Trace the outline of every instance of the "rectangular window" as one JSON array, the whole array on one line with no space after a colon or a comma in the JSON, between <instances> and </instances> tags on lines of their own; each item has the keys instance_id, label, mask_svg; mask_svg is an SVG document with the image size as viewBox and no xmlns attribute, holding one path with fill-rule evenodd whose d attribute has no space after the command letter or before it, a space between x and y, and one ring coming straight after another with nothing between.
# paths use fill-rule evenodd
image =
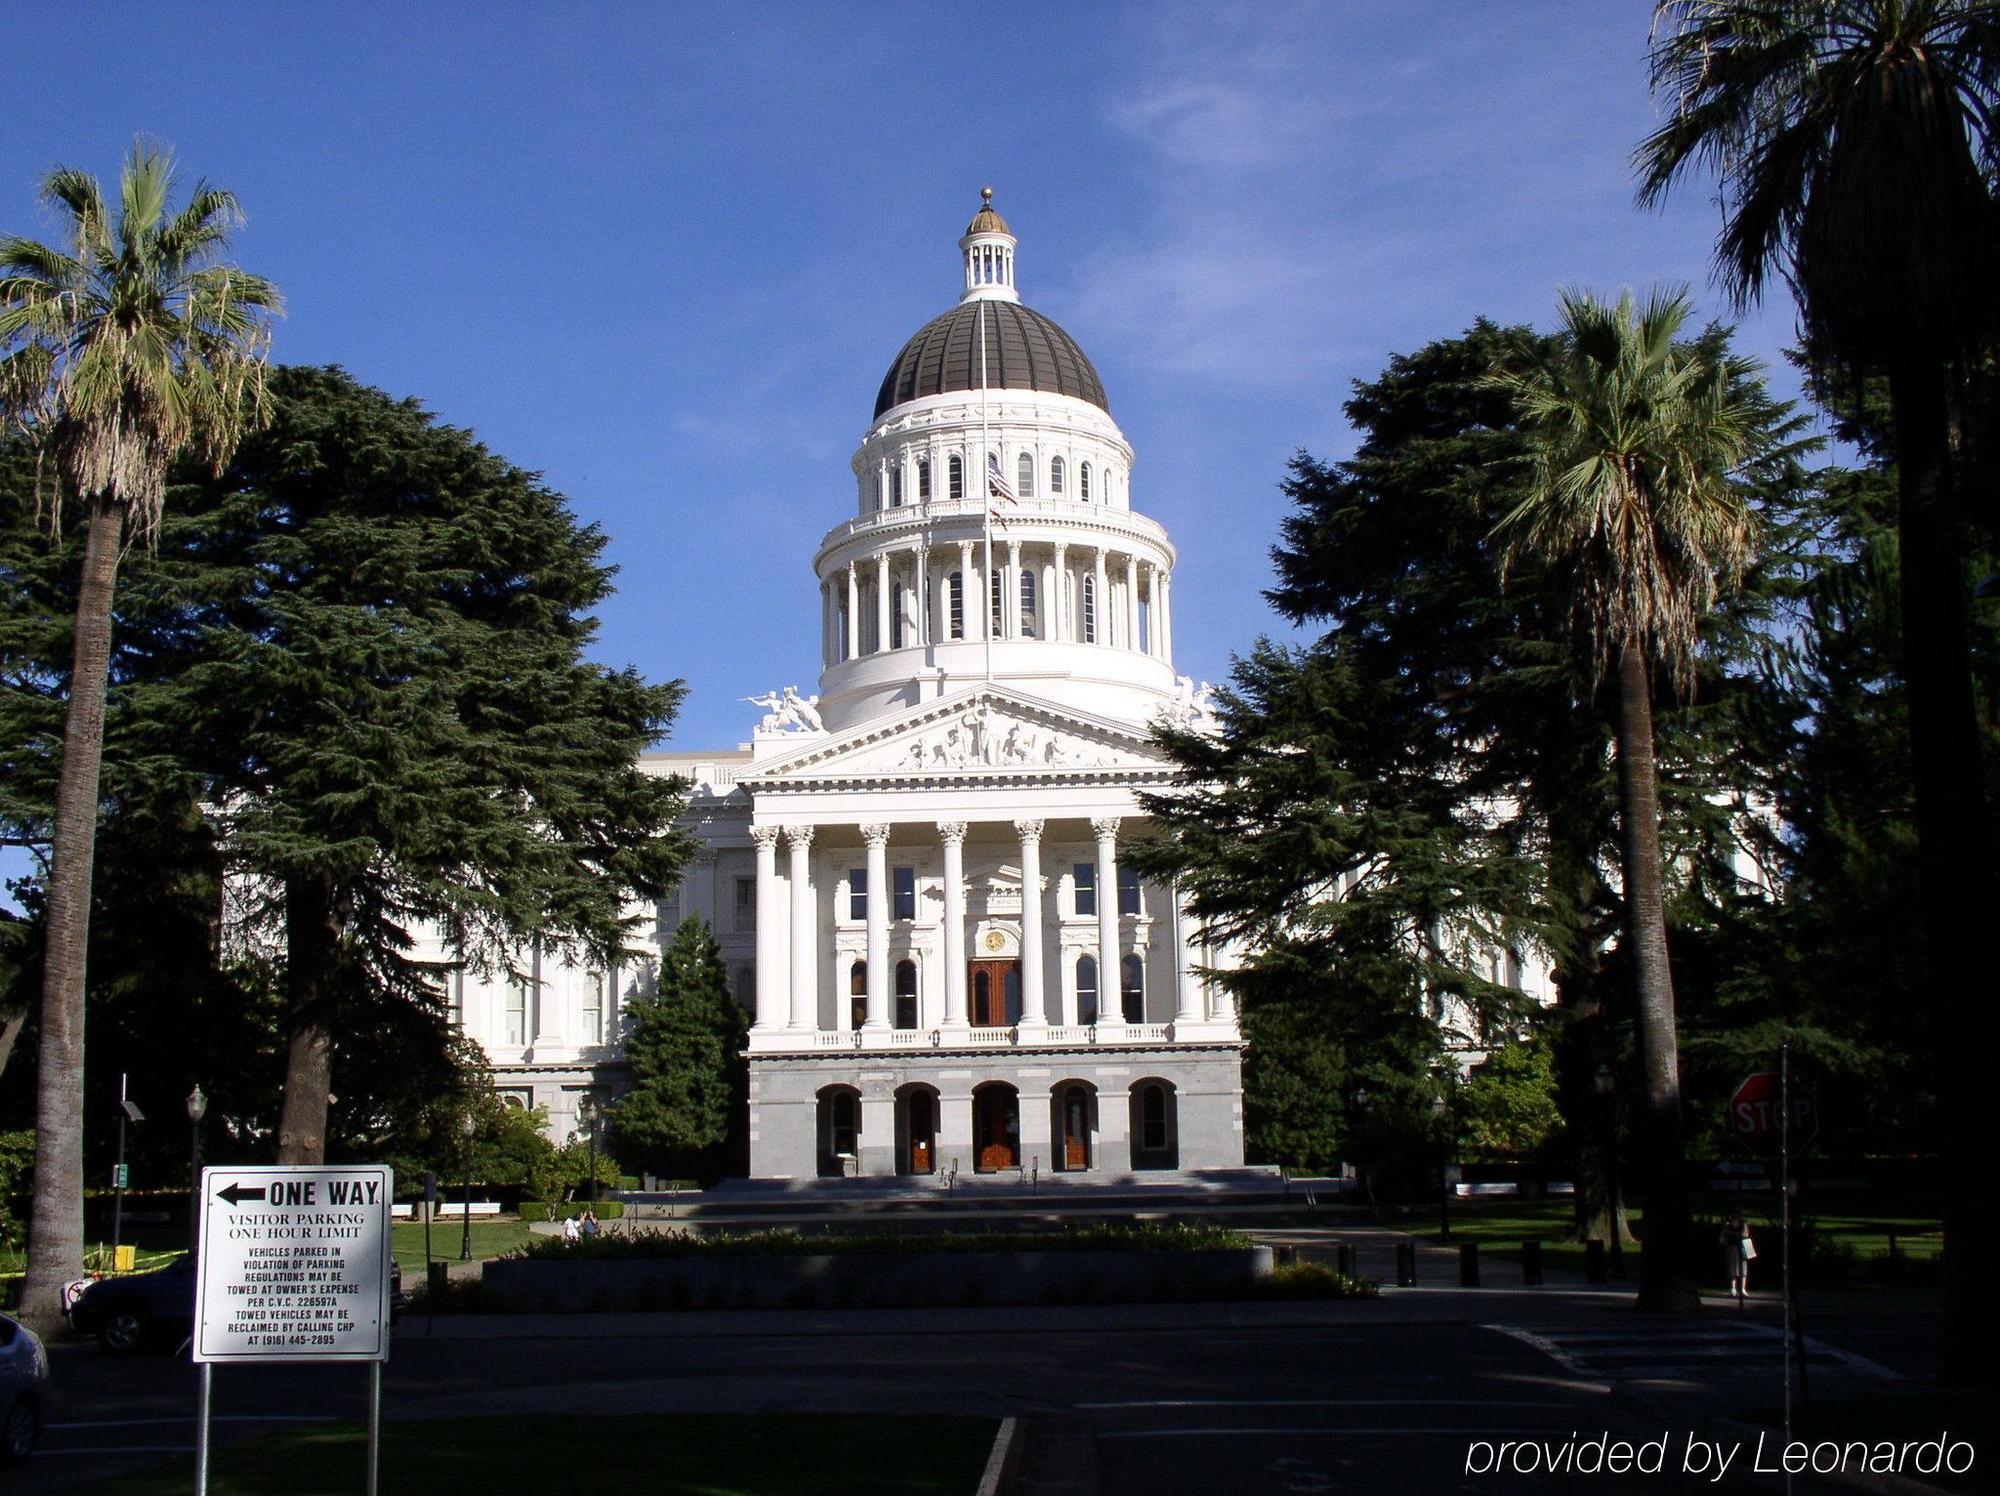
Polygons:
<instances>
[{"instance_id":1,"label":"rectangular window","mask_svg":"<svg viewBox=\"0 0 2000 1496\"><path fill-rule=\"evenodd\" d=\"M895 585L891 593L891 631L890 648L895 649L902 649L905 643L905 620L903 611L905 595L905 590L899 585Z\"/></svg>"},{"instance_id":2,"label":"rectangular window","mask_svg":"<svg viewBox=\"0 0 2000 1496\"><path fill-rule=\"evenodd\" d=\"M579 1018L580 1022L580 1042L586 1045L598 1045L603 1043L604 979L600 973L588 972L585 976L580 998Z\"/></svg>"},{"instance_id":3,"label":"rectangular window","mask_svg":"<svg viewBox=\"0 0 2000 1496\"><path fill-rule=\"evenodd\" d=\"M964 584L962 572L953 572L947 580L949 638L963 639L965 635L964 600Z\"/></svg>"},{"instance_id":4,"label":"rectangular window","mask_svg":"<svg viewBox=\"0 0 2000 1496\"><path fill-rule=\"evenodd\" d=\"M998 639L1003 636L1003 610L1004 592L1002 583L1003 573L995 569L988 574L989 623L991 637Z\"/></svg>"},{"instance_id":5,"label":"rectangular window","mask_svg":"<svg viewBox=\"0 0 2000 1496\"><path fill-rule=\"evenodd\" d=\"M1028 568L1021 571L1019 579L1021 635L1025 638L1037 637L1037 577L1034 569Z\"/></svg>"},{"instance_id":6,"label":"rectangular window","mask_svg":"<svg viewBox=\"0 0 2000 1496\"><path fill-rule=\"evenodd\" d=\"M1119 914L1126 916L1138 916L1141 912L1141 892L1140 879L1137 869L1122 865L1118 870Z\"/></svg>"},{"instance_id":7,"label":"rectangular window","mask_svg":"<svg viewBox=\"0 0 2000 1496\"><path fill-rule=\"evenodd\" d=\"M914 920L916 916L916 880L914 867L897 867L892 870L892 885L893 895L892 918L899 920Z\"/></svg>"},{"instance_id":8,"label":"rectangular window","mask_svg":"<svg viewBox=\"0 0 2000 1496\"><path fill-rule=\"evenodd\" d=\"M1096 903L1095 866L1089 863L1079 863L1074 866L1074 911L1077 916L1093 916L1097 913Z\"/></svg>"},{"instance_id":9,"label":"rectangular window","mask_svg":"<svg viewBox=\"0 0 2000 1496\"><path fill-rule=\"evenodd\" d=\"M756 879L752 877L737 877L734 881L734 904L735 930L745 932L755 930L757 910Z\"/></svg>"},{"instance_id":10,"label":"rectangular window","mask_svg":"<svg viewBox=\"0 0 2000 1496\"><path fill-rule=\"evenodd\" d=\"M506 981L505 992L505 1024L506 1042L511 1045L524 1045L526 1041L527 990L525 979L511 975Z\"/></svg>"},{"instance_id":11,"label":"rectangular window","mask_svg":"<svg viewBox=\"0 0 2000 1496\"><path fill-rule=\"evenodd\" d=\"M865 868L849 869L848 877L849 889L849 919L857 921L866 920L867 910L867 872Z\"/></svg>"}]
</instances>

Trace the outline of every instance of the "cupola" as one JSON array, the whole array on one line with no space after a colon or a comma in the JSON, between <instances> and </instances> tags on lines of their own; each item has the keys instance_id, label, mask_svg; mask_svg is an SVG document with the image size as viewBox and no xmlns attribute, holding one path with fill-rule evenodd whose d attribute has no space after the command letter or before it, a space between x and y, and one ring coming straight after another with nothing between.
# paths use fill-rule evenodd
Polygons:
<instances>
[{"instance_id":1,"label":"cupola","mask_svg":"<svg viewBox=\"0 0 2000 1496\"><path fill-rule=\"evenodd\" d=\"M959 242L964 263L965 287L960 301L987 300L1014 302L1019 300L1015 284L1014 263L1016 241L1003 217L992 207L993 189L988 186L981 189L982 205L969 224L965 235Z\"/></svg>"}]
</instances>

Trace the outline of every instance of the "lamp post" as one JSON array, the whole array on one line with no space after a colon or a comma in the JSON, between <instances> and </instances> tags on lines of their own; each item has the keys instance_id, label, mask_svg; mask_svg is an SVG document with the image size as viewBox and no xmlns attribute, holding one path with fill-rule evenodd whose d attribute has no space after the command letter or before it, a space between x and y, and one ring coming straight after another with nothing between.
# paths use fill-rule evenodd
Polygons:
<instances>
[{"instance_id":1,"label":"lamp post","mask_svg":"<svg viewBox=\"0 0 2000 1496\"><path fill-rule=\"evenodd\" d=\"M599 1107L594 1093L586 1091L579 1096L578 1115L586 1137L588 1152L588 1199L593 1207L596 1201L598 1183L595 1170L596 1166L598 1139Z\"/></svg>"},{"instance_id":2,"label":"lamp post","mask_svg":"<svg viewBox=\"0 0 2000 1496\"><path fill-rule=\"evenodd\" d=\"M460 1128L463 1140L462 1163L462 1233L460 1262L473 1261L471 1231L470 1200L470 1182L472 1142L476 1129L476 1119L469 1109L461 1119Z\"/></svg>"},{"instance_id":3,"label":"lamp post","mask_svg":"<svg viewBox=\"0 0 2000 1496\"><path fill-rule=\"evenodd\" d=\"M1356 1085L1350 1095L1357 1168L1370 1206L1371 1219L1378 1219L1370 1172L1367 1162L1367 1144L1366 1125L1370 1094L1364 1086Z\"/></svg>"},{"instance_id":4,"label":"lamp post","mask_svg":"<svg viewBox=\"0 0 2000 1496\"><path fill-rule=\"evenodd\" d=\"M1449 1063L1438 1067L1433 1073L1440 1088L1432 1106L1438 1122L1442 1157L1440 1167L1440 1240L1450 1240L1449 1205L1453 1189L1456 1146L1452 1100L1455 1073Z\"/></svg>"},{"instance_id":5,"label":"lamp post","mask_svg":"<svg viewBox=\"0 0 2000 1496\"><path fill-rule=\"evenodd\" d=\"M1622 1246L1621 1195L1619 1173L1619 1153L1615 1094L1617 1081L1609 1063L1601 1063L1593 1078L1594 1088L1601 1101L1603 1112L1602 1135L1605 1141L1609 1192L1608 1211L1611 1237L1610 1248L1611 1273L1614 1278L1622 1280L1625 1275Z\"/></svg>"},{"instance_id":6,"label":"lamp post","mask_svg":"<svg viewBox=\"0 0 2000 1496\"><path fill-rule=\"evenodd\" d=\"M128 1122L144 1122L143 1112L127 1096L127 1075L121 1072L120 1087L120 1103L121 1111L118 1123L117 1159L114 1175L114 1214L112 1238L112 1267L116 1270L122 1237L122 1200L128 1181L126 1159L126 1135Z\"/></svg>"},{"instance_id":7,"label":"lamp post","mask_svg":"<svg viewBox=\"0 0 2000 1496\"><path fill-rule=\"evenodd\" d=\"M201 1125L210 1100L197 1083L186 1099L186 1111L191 1127L191 1234L194 1245L198 1247L200 1236Z\"/></svg>"}]
</instances>

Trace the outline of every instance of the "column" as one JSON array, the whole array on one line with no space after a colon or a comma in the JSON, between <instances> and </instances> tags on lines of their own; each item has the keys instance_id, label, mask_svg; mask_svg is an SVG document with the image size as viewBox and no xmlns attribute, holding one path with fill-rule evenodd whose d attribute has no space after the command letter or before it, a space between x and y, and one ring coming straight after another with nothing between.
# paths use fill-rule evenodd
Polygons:
<instances>
[{"instance_id":1,"label":"column","mask_svg":"<svg viewBox=\"0 0 2000 1496\"><path fill-rule=\"evenodd\" d=\"M937 828L942 846L944 895L943 932L943 950L945 989L944 1028L964 1028L967 1024L967 974L965 944L965 893L963 871L963 846L968 826L961 822L943 822Z\"/></svg>"},{"instance_id":2,"label":"column","mask_svg":"<svg viewBox=\"0 0 2000 1496\"><path fill-rule=\"evenodd\" d=\"M1073 636L1071 615L1073 606L1070 594L1071 589L1066 556L1067 546L1059 542L1054 547L1050 597L1052 624L1051 638L1059 642L1068 642Z\"/></svg>"},{"instance_id":3,"label":"column","mask_svg":"<svg viewBox=\"0 0 2000 1496\"><path fill-rule=\"evenodd\" d=\"M832 657L834 630L832 622L832 597L830 584L822 580L821 587L822 615L822 669L827 668L833 662Z\"/></svg>"},{"instance_id":4,"label":"column","mask_svg":"<svg viewBox=\"0 0 2000 1496\"><path fill-rule=\"evenodd\" d=\"M1237 1018L1233 992L1219 979L1211 979L1206 983L1210 1021L1217 1023L1236 1024ZM1233 952L1221 947L1211 948L1209 965L1217 969L1235 970L1239 963L1235 960Z\"/></svg>"},{"instance_id":5,"label":"column","mask_svg":"<svg viewBox=\"0 0 2000 1496\"><path fill-rule=\"evenodd\" d=\"M1009 539L1007 547L1006 593L1003 606L1004 636L1011 638L1022 637L1021 582L1021 547L1019 541Z\"/></svg>"},{"instance_id":6,"label":"column","mask_svg":"<svg viewBox=\"0 0 2000 1496\"><path fill-rule=\"evenodd\" d=\"M1171 572L1163 568L1158 575L1161 640L1161 658L1171 664L1172 658L1171 605Z\"/></svg>"},{"instance_id":7,"label":"column","mask_svg":"<svg viewBox=\"0 0 2000 1496\"><path fill-rule=\"evenodd\" d=\"M1126 616L1125 643L1128 648L1136 651L1144 649L1139 630L1140 604L1138 589L1138 569L1136 556L1128 552L1126 557L1125 574L1125 610Z\"/></svg>"},{"instance_id":8,"label":"column","mask_svg":"<svg viewBox=\"0 0 2000 1496\"><path fill-rule=\"evenodd\" d=\"M986 618L984 606L984 587L973 564L974 545L970 542L960 542L960 575L962 579L961 604L964 626L964 638L969 641L977 641L985 638Z\"/></svg>"},{"instance_id":9,"label":"column","mask_svg":"<svg viewBox=\"0 0 2000 1496\"><path fill-rule=\"evenodd\" d=\"M1111 643L1109 600L1107 582L1106 555L1102 547L1093 551L1093 574L1094 584L1092 621L1095 635L1095 642L1101 645Z\"/></svg>"},{"instance_id":10,"label":"column","mask_svg":"<svg viewBox=\"0 0 2000 1496\"><path fill-rule=\"evenodd\" d=\"M1149 564L1145 569L1145 579L1149 604L1146 649L1148 653L1157 657L1161 654L1160 645L1159 567Z\"/></svg>"},{"instance_id":11,"label":"column","mask_svg":"<svg viewBox=\"0 0 2000 1496\"><path fill-rule=\"evenodd\" d=\"M928 547L920 543L912 549L914 583L912 610L915 616L916 635L913 642L920 646L927 646L933 641L931 612L924 603L930 592L930 578L928 560ZM933 482L936 470L933 462Z\"/></svg>"},{"instance_id":12,"label":"column","mask_svg":"<svg viewBox=\"0 0 2000 1496\"><path fill-rule=\"evenodd\" d=\"M889 1026L888 901L886 847L890 832L888 824L870 824L860 828L866 847L867 888L866 899L866 1014L864 1028L871 1030L886 1030Z\"/></svg>"},{"instance_id":13,"label":"column","mask_svg":"<svg viewBox=\"0 0 2000 1496\"><path fill-rule=\"evenodd\" d=\"M1045 823L1038 819L1023 819L1013 822L1020 839L1022 909L1021 920L1021 1026L1045 1025L1043 923L1043 899L1040 865L1040 842Z\"/></svg>"},{"instance_id":14,"label":"column","mask_svg":"<svg viewBox=\"0 0 2000 1496\"><path fill-rule=\"evenodd\" d=\"M876 603L877 635L876 648L878 652L889 650L892 641L891 624L891 599L892 589L889 553L885 550L877 557Z\"/></svg>"},{"instance_id":15,"label":"column","mask_svg":"<svg viewBox=\"0 0 2000 1496\"><path fill-rule=\"evenodd\" d=\"M783 906L777 878L775 849L779 834L777 826L754 826L749 830L756 848L756 923L755 1012L753 1027L762 1030L783 1028L787 1015L782 952Z\"/></svg>"},{"instance_id":16,"label":"column","mask_svg":"<svg viewBox=\"0 0 2000 1496\"><path fill-rule=\"evenodd\" d=\"M932 639L936 642L948 641L951 637L949 623L949 552L946 552L936 579L933 597L933 608Z\"/></svg>"},{"instance_id":17,"label":"column","mask_svg":"<svg viewBox=\"0 0 2000 1496\"><path fill-rule=\"evenodd\" d=\"M795 1030L813 1030L818 1024L817 980L819 972L817 933L809 858L815 828L808 825L783 828L789 856L788 875L790 887L790 937L791 941L789 1026Z\"/></svg>"},{"instance_id":18,"label":"column","mask_svg":"<svg viewBox=\"0 0 2000 1496\"><path fill-rule=\"evenodd\" d=\"M1177 1025L1202 1022L1204 1015L1200 985L1194 972L1190 941L1193 928L1193 921L1180 885L1176 882L1171 887L1173 918L1173 965L1176 1003L1174 1020Z\"/></svg>"},{"instance_id":19,"label":"column","mask_svg":"<svg viewBox=\"0 0 2000 1496\"><path fill-rule=\"evenodd\" d=\"M1100 1034L1109 1026L1115 1031L1123 1027L1120 964L1120 926L1115 848L1119 820L1114 817L1093 819L1091 823L1096 840L1096 897L1098 920L1098 1021Z\"/></svg>"},{"instance_id":20,"label":"column","mask_svg":"<svg viewBox=\"0 0 2000 1496\"><path fill-rule=\"evenodd\" d=\"M847 593L847 620L845 650L845 659L852 660L858 658L860 653L859 587L856 562L849 562L847 569L846 589Z\"/></svg>"}]
</instances>

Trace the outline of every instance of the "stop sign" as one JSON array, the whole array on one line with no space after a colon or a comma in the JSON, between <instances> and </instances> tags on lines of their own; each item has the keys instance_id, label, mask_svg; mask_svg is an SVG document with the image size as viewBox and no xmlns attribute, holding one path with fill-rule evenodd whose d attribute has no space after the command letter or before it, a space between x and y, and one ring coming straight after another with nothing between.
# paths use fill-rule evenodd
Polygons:
<instances>
[{"instance_id":1,"label":"stop sign","mask_svg":"<svg viewBox=\"0 0 2000 1496\"><path fill-rule=\"evenodd\" d=\"M1728 1113L1732 1133L1754 1150L1776 1154L1786 1142L1780 1079L1775 1072L1757 1072L1747 1077L1730 1098ZM1789 1151L1795 1156L1805 1150L1816 1137L1820 1126L1817 1110L1811 1099L1795 1084L1790 1099Z\"/></svg>"}]
</instances>

